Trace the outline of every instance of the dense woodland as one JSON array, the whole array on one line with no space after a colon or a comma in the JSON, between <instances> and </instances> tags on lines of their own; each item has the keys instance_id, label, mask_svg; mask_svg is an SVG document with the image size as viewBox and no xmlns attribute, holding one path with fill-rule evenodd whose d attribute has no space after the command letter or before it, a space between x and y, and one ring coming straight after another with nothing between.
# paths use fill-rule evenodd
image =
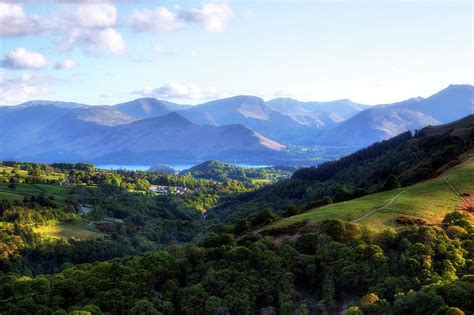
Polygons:
<instances>
[{"instance_id":1,"label":"dense woodland","mask_svg":"<svg viewBox=\"0 0 474 315\"><path fill-rule=\"evenodd\" d=\"M275 181L279 179L290 177L298 167L294 166L280 166L256 168L244 168L218 161L207 161L182 172L182 174L191 174L194 178L209 179L221 182L224 182L229 179L236 180L247 184L251 184L256 180L260 180Z\"/></svg>"},{"instance_id":2,"label":"dense woodland","mask_svg":"<svg viewBox=\"0 0 474 315\"><path fill-rule=\"evenodd\" d=\"M0 314L342 314L471 314L474 310L474 227L469 213L456 211L448 214L440 224L403 227L377 232L365 226L336 220L328 220L262 232L258 229L285 216L290 216L323 205L415 183L435 175L442 168L457 164L464 153L473 148L474 132L458 136L448 132L434 132L424 129L414 134L406 133L390 140L378 143L337 161L299 170L289 179L280 178L275 184L262 186L249 180L261 176L248 171L211 162L184 174L161 173L157 170L148 172L99 170L88 164L50 164L2 162L0 174ZM93 231L94 238L47 237L37 232L38 228L59 225ZM166 188L166 193L155 192L152 187Z\"/></svg>"},{"instance_id":3,"label":"dense woodland","mask_svg":"<svg viewBox=\"0 0 474 315\"><path fill-rule=\"evenodd\" d=\"M247 218L251 214L264 208L269 207L280 214L284 214L289 206L297 206L299 212L330 203L345 201L372 193L409 185L436 176L439 169L444 165L452 166L458 163L458 157L473 147L474 139L474 128L470 127L469 132L461 137L451 134L452 129L442 133L436 133L423 129L415 133L407 132L395 137L370 146L338 160L324 163L317 167L303 168L295 172L291 179L278 182L274 185L264 187L259 190L237 195L227 203L223 203L209 212L209 218L230 223L234 223Z\"/></svg>"},{"instance_id":4,"label":"dense woodland","mask_svg":"<svg viewBox=\"0 0 474 315\"><path fill-rule=\"evenodd\" d=\"M271 237L252 237L236 243L235 235L223 232L210 234L196 245L170 246L165 250L148 254L74 266L65 265L60 273L30 277L13 274L3 274L0 278L0 288L3 314L88 314L79 312L122 314L307 314L315 312L329 314L405 314L462 314L473 310L474 278L474 228L460 213L452 213L445 218L446 227L419 227L397 232L389 230L379 235L370 234L357 226L339 221L324 221L300 236L296 241L284 238L277 247Z\"/></svg>"}]
</instances>

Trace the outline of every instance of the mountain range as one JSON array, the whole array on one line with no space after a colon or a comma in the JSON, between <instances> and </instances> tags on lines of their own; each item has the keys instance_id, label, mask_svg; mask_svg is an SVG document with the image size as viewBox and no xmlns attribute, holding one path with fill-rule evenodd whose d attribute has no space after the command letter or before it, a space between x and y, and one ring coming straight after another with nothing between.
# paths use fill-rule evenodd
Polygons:
<instances>
[{"instance_id":1,"label":"mountain range","mask_svg":"<svg viewBox=\"0 0 474 315\"><path fill-rule=\"evenodd\" d=\"M294 156L290 150L296 146L311 147L341 147L355 149L389 138L408 130L416 130L425 126L446 123L474 113L474 87L470 85L452 85L428 98L415 97L402 102L372 106L355 103L346 99L329 102L303 102L288 98L278 98L266 102L257 96L242 95L208 102L194 106L178 104L152 98L143 98L120 104L94 106L70 102L32 101L14 106L0 106L0 159L9 159L51 162L56 161L84 161L127 164L146 163L196 162L208 159L218 159L235 162L272 163L283 162L290 156Z\"/></svg>"}]
</instances>

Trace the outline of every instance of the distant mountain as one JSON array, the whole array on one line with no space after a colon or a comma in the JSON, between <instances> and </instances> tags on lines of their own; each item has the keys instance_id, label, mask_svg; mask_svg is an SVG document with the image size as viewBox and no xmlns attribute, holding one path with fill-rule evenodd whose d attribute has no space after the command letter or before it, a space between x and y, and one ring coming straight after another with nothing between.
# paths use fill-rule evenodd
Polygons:
<instances>
[{"instance_id":1,"label":"distant mountain","mask_svg":"<svg viewBox=\"0 0 474 315\"><path fill-rule=\"evenodd\" d=\"M313 147L324 146L322 153L337 156L381 140L387 139L408 130L420 129L425 126L446 123L474 113L474 87L469 85L452 85L426 99L419 97L392 104L385 104L369 107L346 100L339 100L331 102L302 102L287 98L275 99L267 102L256 96L243 95L217 100L194 106L181 105L152 98L143 98L115 105L93 106L71 102L31 101L15 106L0 106L0 158L23 158L40 159L46 161L72 159L85 159L122 160L125 164L145 158L151 164L182 160L219 159L232 156L233 162L240 162L254 158L260 161L268 161L270 155L281 150L283 144ZM300 156L308 154L306 149L292 147L299 160ZM253 151L252 156L246 155L247 150ZM257 152L267 152L259 156Z\"/></svg>"},{"instance_id":2,"label":"distant mountain","mask_svg":"<svg viewBox=\"0 0 474 315\"><path fill-rule=\"evenodd\" d=\"M435 94L414 104L393 104L393 107L409 109L415 111L428 115L441 122L442 123L447 123L474 113L474 86L470 85L451 85Z\"/></svg>"},{"instance_id":3,"label":"distant mountain","mask_svg":"<svg viewBox=\"0 0 474 315\"><path fill-rule=\"evenodd\" d=\"M48 106L34 106L14 109L0 115L0 159L7 159L41 161L86 161L117 162L128 164L145 162L151 164L160 162L181 161L196 161L209 158L230 159L242 159L277 154L285 147L241 125L213 126L202 126L192 123L176 113L171 113L164 116L136 121L131 117L117 111L111 106L68 109L50 105Z\"/></svg>"},{"instance_id":4,"label":"distant mountain","mask_svg":"<svg viewBox=\"0 0 474 315\"><path fill-rule=\"evenodd\" d=\"M194 106L179 113L183 116L196 124L219 126L229 124L241 124L262 134L263 135L284 143L295 143L302 142L312 131L308 126L301 124L290 117L272 109L267 106L264 100L255 96L242 95L233 97L217 100Z\"/></svg>"},{"instance_id":5,"label":"distant mountain","mask_svg":"<svg viewBox=\"0 0 474 315\"><path fill-rule=\"evenodd\" d=\"M63 108L85 108L91 106L89 105L73 102L52 101L44 100L32 100L34 101L30 101L14 106L6 106L12 108L13 108L37 106L53 106Z\"/></svg>"},{"instance_id":6,"label":"distant mountain","mask_svg":"<svg viewBox=\"0 0 474 315\"><path fill-rule=\"evenodd\" d=\"M425 99L419 97L396 103L374 106L359 113L331 129L327 130L320 136L316 139L316 143L324 145L347 145L358 147L368 145L374 142L390 138L405 131L418 129L430 125L437 125L443 123L447 123L452 121L474 113L474 87L470 85L452 85L447 88Z\"/></svg>"},{"instance_id":7,"label":"distant mountain","mask_svg":"<svg viewBox=\"0 0 474 315\"><path fill-rule=\"evenodd\" d=\"M339 117L339 119L334 119L336 122L342 120L350 118L357 113L370 107L371 106L356 103L346 99L344 99L326 102L306 102L300 101L290 98L276 98L265 103L272 109L278 111L284 114L293 115L307 115L313 113L326 113L331 115L334 117Z\"/></svg>"},{"instance_id":8,"label":"distant mountain","mask_svg":"<svg viewBox=\"0 0 474 315\"><path fill-rule=\"evenodd\" d=\"M133 117L140 119L162 116L173 112L186 109L192 106L188 105L184 105L176 104L171 102L160 100L153 98L141 98L129 102L118 104L113 106L116 110Z\"/></svg>"},{"instance_id":9,"label":"distant mountain","mask_svg":"<svg viewBox=\"0 0 474 315\"><path fill-rule=\"evenodd\" d=\"M333 129L327 131L317 140L319 144L334 145L348 145L356 147L362 146L393 137L408 130L412 130L419 129L428 125L436 125L441 122L425 114L407 109L386 108L376 107L361 112L341 124Z\"/></svg>"},{"instance_id":10,"label":"distant mountain","mask_svg":"<svg viewBox=\"0 0 474 315\"><path fill-rule=\"evenodd\" d=\"M99 125L113 126L131 123L137 119L121 112L112 107L108 106L92 106L87 108L81 108L77 110L71 112L74 117L80 120L95 123Z\"/></svg>"}]
</instances>

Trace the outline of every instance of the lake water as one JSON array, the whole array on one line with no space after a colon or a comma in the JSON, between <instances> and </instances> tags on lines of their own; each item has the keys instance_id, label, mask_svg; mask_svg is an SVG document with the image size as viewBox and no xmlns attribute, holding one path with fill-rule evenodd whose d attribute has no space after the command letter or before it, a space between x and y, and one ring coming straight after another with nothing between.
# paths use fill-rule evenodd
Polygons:
<instances>
[{"instance_id":1,"label":"lake water","mask_svg":"<svg viewBox=\"0 0 474 315\"><path fill-rule=\"evenodd\" d=\"M94 166L99 169L116 170L126 170L147 171L152 165L129 165L109 164L100 164ZM174 165L169 163L168 167L169 166L173 168L178 171L182 171L190 168L198 164L178 164ZM272 165L257 165L253 164L235 163L228 163L233 165L245 168L260 168L269 167Z\"/></svg>"}]
</instances>

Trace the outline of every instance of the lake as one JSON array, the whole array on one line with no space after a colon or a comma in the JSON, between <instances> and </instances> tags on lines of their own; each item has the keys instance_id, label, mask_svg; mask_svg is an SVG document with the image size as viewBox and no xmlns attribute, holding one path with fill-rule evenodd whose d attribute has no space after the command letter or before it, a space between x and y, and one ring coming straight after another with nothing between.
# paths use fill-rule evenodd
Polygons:
<instances>
[{"instance_id":1,"label":"lake","mask_svg":"<svg viewBox=\"0 0 474 315\"><path fill-rule=\"evenodd\" d=\"M148 171L151 165L129 165L109 164L100 164L94 166L99 169L116 170L129 170L144 171ZM169 166L178 171L182 171L190 168L198 164L166 164ZM272 165L260 165L240 163L228 163L239 167L246 168L260 168L269 167Z\"/></svg>"}]
</instances>

